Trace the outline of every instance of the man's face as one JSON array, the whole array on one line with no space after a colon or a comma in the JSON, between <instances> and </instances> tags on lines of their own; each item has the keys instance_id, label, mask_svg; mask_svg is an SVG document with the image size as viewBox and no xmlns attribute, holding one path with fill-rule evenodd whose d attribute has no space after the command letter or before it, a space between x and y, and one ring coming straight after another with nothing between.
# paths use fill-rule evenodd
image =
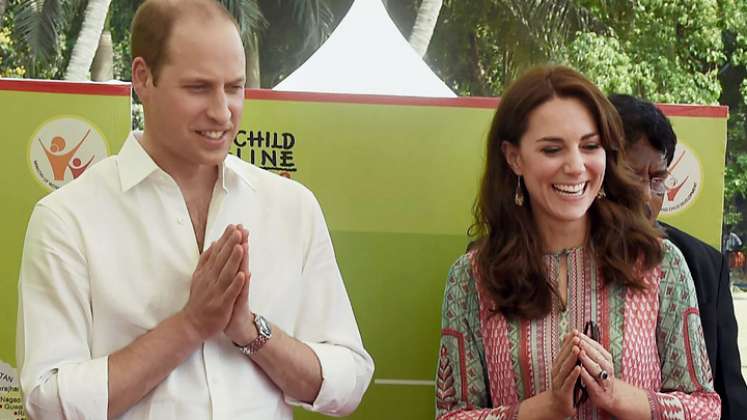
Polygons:
<instances>
[{"instance_id":1,"label":"man's face","mask_svg":"<svg viewBox=\"0 0 747 420\"><path fill-rule=\"evenodd\" d=\"M647 137L644 136L626 150L627 161L640 181L644 191L650 210L649 217L653 224L662 208L664 198L665 190L654 191L652 185L663 185L668 173L665 154L652 147Z\"/></svg>"},{"instance_id":2,"label":"man's face","mask_svg":"<svg viewBox=\"0 0 747 420\"><path fill-rule=\"evenodd\" d=\"M203 20L189 17L176 22L166 46L167 58L162 66L155 86L151 80L144 85L142 96L146 119L146 134L159 165L182 169L202 165L216 165L222 162L238 130L244 102L245 63L243 47L237 29L229 22L218 18Z\"/></svg>"}]
</instances>

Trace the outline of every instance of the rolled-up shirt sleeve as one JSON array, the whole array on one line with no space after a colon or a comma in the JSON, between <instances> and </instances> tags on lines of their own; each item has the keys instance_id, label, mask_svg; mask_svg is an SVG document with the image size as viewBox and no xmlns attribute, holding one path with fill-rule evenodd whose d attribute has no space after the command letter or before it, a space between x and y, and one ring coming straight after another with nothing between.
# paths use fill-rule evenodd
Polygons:
<instances>
[{"instance_id":1,"label":"rolled-up shirt sleeve","mask_svg":"<svg viewBox=\"0 0 747 420\"><path fill-rule=\"evenodd\" d=\"M27 229L20 272L16 348L25 407L31 418L106 419L108 403L108 357L93 358L91 354L90 333L93 320L90 301L89 281L81 239L52 208L44 204L44 199L34 209Z\"/></svg>"},{"instance_id":2,"label":"rolled-up shirt sleeve","mask_svg":"<svg viewBox=\"0 0 747 420\"><path fill-rule=\"evenodd\" d=\"M321 365L322 377L321 388L313 404L302 403L286 396L286 402L328 415L342 416L352 413L360 402L372 378L374 367L373 360L364 348L352 308L336 262L331 239L320 207L311 192L307 191L304 214L308 217L309 235L302 271L304 294L302 306L293 336L307 344L314 351Z\"/></svg>"}]
</instances>

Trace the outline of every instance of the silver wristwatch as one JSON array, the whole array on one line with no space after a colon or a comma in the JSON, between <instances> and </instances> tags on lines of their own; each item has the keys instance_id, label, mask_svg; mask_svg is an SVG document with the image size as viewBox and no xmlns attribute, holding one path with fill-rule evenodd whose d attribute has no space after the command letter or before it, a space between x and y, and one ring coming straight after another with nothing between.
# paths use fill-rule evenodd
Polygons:
<instances>
[{"instance_id":1,"label":"silver wristwatch","mask_svg":"<svg viewBox=\"0 0 747 420\"><path fill-rule=\"evenodd\" d=\"M251 342L244 346L234 343L235 346L239 348L240 352L247 356L251 356L257 353L269 340L272 335L272 331L270 323L262 316L258 314L255 314L254 322L258 332L258 336Z\"/></svg>"}]
</instances>

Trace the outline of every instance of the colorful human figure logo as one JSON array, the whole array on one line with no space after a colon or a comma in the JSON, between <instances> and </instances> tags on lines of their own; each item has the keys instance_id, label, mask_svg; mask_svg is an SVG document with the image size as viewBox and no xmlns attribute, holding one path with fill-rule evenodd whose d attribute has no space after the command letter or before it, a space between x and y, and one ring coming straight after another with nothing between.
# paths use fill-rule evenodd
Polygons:
<instances>
[{"instance_id":1,"label":"colorful human figure logo","mask_svg":"<svg viewBox=\"0 0 747 420\"><path fill-rule=\"evenodd\" d=\"M675 158L668 168L669 175L664 183L667 188L665 199L662 208L663 215L671 215L679 212L685 209L697 199L701 188L702 180L702 172L700 162L694 152L681 142L675 150Z\"/></svg>"},{"instance_id":2,"label":"colorful human figure logo","mask_svg":"<svg viewBox=\"0 0 747 420\"><path fill-rule=\"evenodd\" d=\"M68 166L72 174L74 179L78 178L88 167L93 161L96 155L93 155L86 164L83 165L80 159L76 157L72 161Z\"/></svg>"},{"instance_id":3,"label":"colorful human figure logo","mask_svg":"<svg viewBox=\"0 0 747 420\"><path fill-rule=\"evenodd\" d=\"M88 166L93 160L93 156L86 165L82 166L78 158L73 159L76 153L90 133L90 128L78 143L70 150L65 153L66 142L63 136L55 136L52 140L49 148L45 147L41 139L38 140L47 157L52 168L54 181L63 181L65 176L65 170L69 168L72 173L74 178L77 178ZM73 162L73 166L70 165L71 159Z\"/></svg>"},{"instance_id":4,"label":"colorful human figure logo","mask_svg":"<svg viewBox=\"0 0 747 420\"><path fill-rule=\"evenodd\" d=\"M44 188L54 190L79 177L99 161L108 155L108 149L107 144L100 132L88 120L75 116L65 116L46 121L37 128L29 140L29 147L28 158L31 172Z\"/></svg>"},{"instance_id":5,"label":"colorful human figure logo","mask_svg":"<svg viewBox=\"0 0 747 420\"><path fill-rule=\"evenodd\" d=\"M688 180L690 176L688 175L680 182L673 174L668 178L667 187L667 199L670 201L674 201L682 188ZM682 151L678 158L671 164L669 169L670 173L674 171L680 163L685 155L685 151Z\"/></svg>"}]
</instances>

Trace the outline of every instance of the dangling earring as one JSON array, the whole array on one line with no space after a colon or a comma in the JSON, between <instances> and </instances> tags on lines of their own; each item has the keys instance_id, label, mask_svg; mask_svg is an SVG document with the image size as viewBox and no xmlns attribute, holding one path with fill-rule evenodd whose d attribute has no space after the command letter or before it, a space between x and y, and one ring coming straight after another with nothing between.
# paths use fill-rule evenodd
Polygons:
<instances>
[{"instance_id":1,"label":"dangling earring","mask_svg":"<svg viewBox=\"0 0 747 420\"><path fill-rule=\"evenodd\" d=\"M524 196L523 191L521 187L521 176L517 176L517 184L514 199L515 205L519 206L523 206L524 200Z\"/></svg>"},{"instance_id":2,"label":"dangling earring","mask_svg":"<svg viewBox=\"0 0 747 420\"><path fill-rule=\"evenodd\" d=\"M604 189L604 186L602 186L599 191L596 197L597 200L601 200L606 198L606 193Z\"/></svg>"}]
</instances>

